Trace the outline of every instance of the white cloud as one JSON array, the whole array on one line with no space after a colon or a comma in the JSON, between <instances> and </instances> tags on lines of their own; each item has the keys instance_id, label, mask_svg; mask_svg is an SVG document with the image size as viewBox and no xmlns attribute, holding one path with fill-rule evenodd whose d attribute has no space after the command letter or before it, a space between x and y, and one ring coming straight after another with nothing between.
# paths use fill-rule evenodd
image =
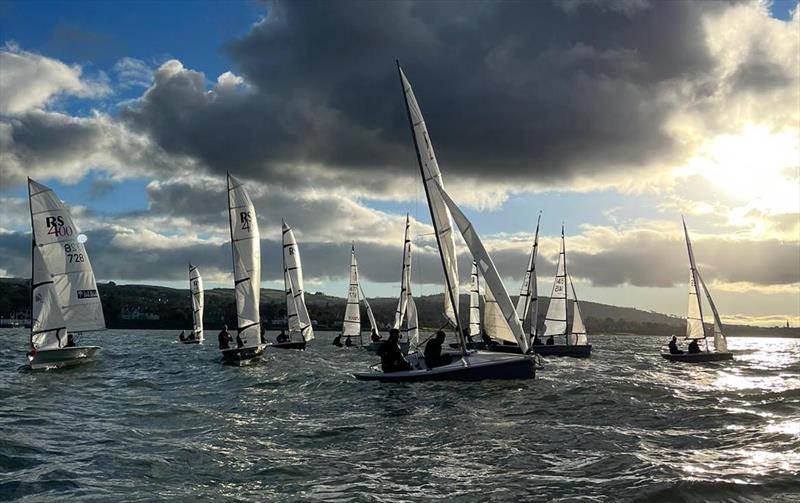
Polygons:
<instances>
[{"instance_id":1,"label":"white cloud","mask_svg":"<svg viewBox=\"0 0 800 503\"><path fill-rule=\"evenodd\" d=\"M124 88L141 87L146 88L151 85L153 78L153 70L148 64L141 60L129 57L125 57L116 62L113 68L120 86Z\"/></svg>"}]
</instances>

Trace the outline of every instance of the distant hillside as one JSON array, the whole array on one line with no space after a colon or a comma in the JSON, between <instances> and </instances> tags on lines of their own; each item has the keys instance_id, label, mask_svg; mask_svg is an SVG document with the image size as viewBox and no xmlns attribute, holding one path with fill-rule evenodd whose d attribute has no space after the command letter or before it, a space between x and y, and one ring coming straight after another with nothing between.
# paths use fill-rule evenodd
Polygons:
<instances>
[{"instance_id":1,"label":"distant hillside","mask_svg":"<svg viewBox=\"0 0 800 503\"><path fill-rule=\"evenodd\" d=\"M98 285L108 328L148 328L183 329L191 326L190 294L188 290L146 285L119 285L109 282ZM645 335L666 335L683 333L685 319L626 307L620 307L591 302L582 302L581 306L587 328L590 333L625 333ZM205 291L205 324L208 329L219 329L224 322L235 327L236 314L233 290L217 288ZM346 299L318 293L306 293L306 302L310 313L320 329L340 329ZM0 316L30 310L29 280L18 278L0 278ZM262 320L270 327L276 327L286 315L284 294L281 290L261 289ZM444 323L442 312L443 296L439 294L415 298L421 327L436 328ZM732 335L800 337L800 329L782 329L726 325L727 332ZM385 329L393 321L398 299L385 298L368 299L378 321ZM549 299L541 298L538 326L542 326ZM468 295L462 295L459 302L463 313L468 306Z\"/></svg>"}]
</instances>

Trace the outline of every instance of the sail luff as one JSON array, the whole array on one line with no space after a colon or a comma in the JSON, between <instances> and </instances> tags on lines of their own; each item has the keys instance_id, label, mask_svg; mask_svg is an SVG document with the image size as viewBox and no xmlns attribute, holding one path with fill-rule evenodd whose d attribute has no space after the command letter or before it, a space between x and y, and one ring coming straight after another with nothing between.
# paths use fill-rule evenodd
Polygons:
<instances>
[{"instance_id":1,"label":"sail luff","mask_svg":"<svg viewBox=\"0 0 800 503\"><path fill-rule=\"evenodd\" d=\"M440 185L436 185L435 188L449 209L462 236L478 266L478 270L482 274L486 291L487 305L490 297L496 302L499 312L506 326L519 346L523 353L527 353L530 346L520 323L514 306L491 257L486 250L480 238L471 223L452 199ZM486 318L483 323L486 325Z\"/></svg>"},{"instance_id":2,"label":"sail luff","mask_svg":"<svg viewBox=\"0 0 800 503\"><path fill-rule=\"evenodd\" d=\"M578 299L572 278L568 277L574 301L573 314L573 320L572 329L570 335L570 344L577 345L584 345L588 344L588 338L586 329L582 317Z\"/></svg>"},{"instance_id":3,"label":"sail luff","mask_svg":"<svg viewBox=\"0 0 800 503\"><path fill-rule=\"evenodd\" d=\"M473 260L471 275L471 284L469 302L469 336L474 337L479 336L481 332L480 313L480 290L477 263Z\"/></svg>"},{"instance_id":4,"label":"sail luff","mask_svg":"<svg viewBox=\"0 0 800 503\"><path fill-rule=\"evenodd\" d=\"M413 139L428 204L434 229L445 278L446 289L444 298L445 302L445 313L449 320L456 328L456 334L463 354L466 354L466 345L460 318L458 314L458 270L451 216L446 205L439 198L433 197L435 188L442 185L442 178L423 118L417 102L410 85L401 68L398 61L397 66L403 92L409 124ZM425 152L423 157L423 147Z\"/></svg>"},{"instance_id":5,"label":"sail luff","mask_svg":"<svg viewBox=\"0 0 800 503\"><path fill-rule=\"evenodd\" d=\"M190 264L189 271L189 279L193 313L192 315L193 327L192 332L201 343L204 339L203 328L204 295L203 282L198 269Z\"/></svg>"},{"instance_id":6,"label":"sail luff","mask_svg":"<svg viewBox=\"0 0 800 503\"><path fill-rule=\"evenodd\" d=\"M690 265L690 275L688 287L687 327L686 336L687 339L704 339L706 336L703 318L702 305L697 277L697 270L693 250L685 221L682 217L683 225Z\"/></svg>"},{"instance_id":7,"label":"sail luff","mask_svg":"<svg viewBox=\"0 0 800 503\"><path fill-rule=\"evenodd\" d=\"M550 297L550 301L545 318L545 331L543 335L547 337L556 335L565 336L567 332L567 300L566 277L566 269L564 228L562 224L561 244L556 274L553 285Z\"/></svg>"}]
</instances>

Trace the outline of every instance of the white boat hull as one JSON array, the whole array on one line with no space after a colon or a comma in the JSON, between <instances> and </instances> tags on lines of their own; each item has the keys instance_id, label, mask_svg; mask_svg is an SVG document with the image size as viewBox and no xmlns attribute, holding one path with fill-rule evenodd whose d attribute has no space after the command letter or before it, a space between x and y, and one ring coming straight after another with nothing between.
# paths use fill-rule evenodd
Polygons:
<instances>
[{"instance_id":1,"label":"white boat hull","mask_svg":"<svg viewBox=\"0 0 800 503\"><path fill-rule=\"evenodd\" d=\"M533 358L529 355L522 355L477 351L469 353L461 358L455 358L450 364L430 369L425 366L424 357L417 355L411 355L408 359L414 369L409 371L389 372L381 372L379 366L373 367L371 372L353 374L356 379L368 381L393 382L444 381L476 381L492 379L533 379L535 375L535 366Z\"/></svg>"},{"instance_id":2,"label":"white boat hull","mask_svg":"<svg viewBox=\"0 0 800 503\"><path fill-rule=\"evenodd\" d=\"M29 365L32 370L39 370L54 369L75 366L89 361L100 348L97 346L79 346L58 349L46 350L39 350L33 355L28 355Z\"/></svg>"}]
</instances>

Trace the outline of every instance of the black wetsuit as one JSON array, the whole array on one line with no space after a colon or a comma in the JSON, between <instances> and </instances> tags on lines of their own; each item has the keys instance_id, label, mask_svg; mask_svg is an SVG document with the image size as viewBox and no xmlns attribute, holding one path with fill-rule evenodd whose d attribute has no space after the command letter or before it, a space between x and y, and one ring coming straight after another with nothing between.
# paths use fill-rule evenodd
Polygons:
<instances>
[{"instance_id":1,"label":"black wetsuit","mask_svg":"<svg viewBox=\"0 0 800 503\"><path fill-rule=\"evenodd\" d=\"M551 336L547 339L546 344L547 345L554 345L554 340L552 336Z\"/></svg>"},{"instance_id":2,"label":"black wetsuit","mask_svg":"<svg viewBox=\"0 0 800 503\"><path fill-rule=\"evenodd\" d=\"M698 343L697 340L692 340L689 344L687 349L690 354L700 353L701 351Z\"/></svg>"},{"instance_id":3,"label":"black wetsuit","mask_svg":"<svg viewBox=\"0 0 800 503\"><path fill-rule=\"evenodd\" d=\"M223 330L218 335L219 350L220 349L229 349L230 337L230 336L227 331Z\"/></svg>"},{"instance_id":4,"label":"black wetsuit","mask_svg":"<svg viewBox=\"0 0 800 503\"><path fill-rule=\"evenodd\" d=\"M289 341L290 339L288 335L282 332L282 333L277 336L276 341L279 343L284 343Z\"/></svg>"},{"instance_id":5,"label":"black wetsuit","mask_svg":"<svg viewBox=\"0 0 800 503\"><path fill-rule=\"evenodd\" d=\"M381 363L383 372L392 372L408 370L412 370L411 366L408 363L403 356L401 351L397 343L393 341L387 340L380 347L377 352L377 354L381 359Z\"/></svg>"},{"instance_id":6,"label":"black wetsuit","mask_svg":"<svg viewBox=\"0 0 800 503\"><path fill-rule=\"evenodd\" d=\"M374 332L371 335L371 340L374 342L378 342L382 340L380 335Z\"/></svg>"},{"instance_id":7,"label":"black wetsuit","mask_svg":"<svg viewBox=\"0 0 800 503\"><path fill-rule=\"evenodd\" d=\"M684 352L677 347L677 345L676 341L672 340L671 340L668 345L670 354L683 354Z\"/></svg>"},{"instance_id":8,"label":"black wetsuit","mask_svg":"<svg viewBox=\"0 0 800 503\"><path fill-rule=\"evenodd\" d=\"M236 341L237 343L237 347L240 348L244 346L244 343L240 335L240 333L237 333Z\"/></svg>"},{"instance_id":9,"label":"black wetsuit","mask_svg":"<svg viewBox=\"0 0 800 503\"><path fill-rule=\"evenodd\" d=\"M334 339L332 343L332 345L339 347L343 347L343 345L341 341L341 335L337 335Z\"/></svg>"},{"instance_id":10,"label":"black wetsuit","mask_svg":"<svg viewBox=\"0 0 800 503\"><path fill-rule=\"evenodd\" d=\"M345 341L345 345L349 347L352 346L353 346L353 344L352 340L350 336L347 336L346 340Z\"/></svg>"},{"instance_id":11,"label":"black wetsuit","mask_svg":"<svg viewBox=\"0 0 800 503\"><path fill-rule=\"evenodd\" d=\"M486 332L482 332L481 337L482 341L486 344L486 346L496 345L497 343L489 337L487 333Z\"/></svg>"},{"instance_id":12,"label":"black wetsuit","mask_svg":"<svg viewBox=\"0 0 800 503\"><path fill-rule=\"evenodd\" d=\"M452 357L446 354L442 356L442 344L434 338L427 342L424 352L425 361L428 368L433 368L442 366L451 363Z\"/></svg>"},{"instance_id":13,"label":"black wetsuit","mask_svg":"<svg viewBox=\"0 0 800 503\"><path fill-rule=\"evenodd\" d=\"M533 345L542 345L542 343L541 339L537 336L535 336L532 342Z\"/></svg>"}]
</instances>

